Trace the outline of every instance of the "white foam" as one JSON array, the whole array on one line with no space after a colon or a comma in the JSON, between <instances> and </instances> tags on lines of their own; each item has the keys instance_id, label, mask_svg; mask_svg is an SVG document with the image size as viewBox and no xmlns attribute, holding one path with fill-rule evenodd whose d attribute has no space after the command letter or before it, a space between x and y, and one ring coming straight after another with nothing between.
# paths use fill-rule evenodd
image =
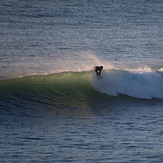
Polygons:
<instances>
[{"instance_id":1,"label":"white foam","mask_svg":"<svg viewBox=\"0 0 163 163\"><path fill-rule=\"evenodd\" d=\"M153 71L148 69L148 71L141 70L141 71L118 70L115 69L111 69L106 72L102 72L103 79L99 80L97 79L96 75L92 75L91 83L95 89L103 93L105 93L109 95L116 96L119 94L122 94L127 95L133 97L144 99L150 99L154 98L163 99L163 73L160 71Z\"/></svg>"}]
</instances>

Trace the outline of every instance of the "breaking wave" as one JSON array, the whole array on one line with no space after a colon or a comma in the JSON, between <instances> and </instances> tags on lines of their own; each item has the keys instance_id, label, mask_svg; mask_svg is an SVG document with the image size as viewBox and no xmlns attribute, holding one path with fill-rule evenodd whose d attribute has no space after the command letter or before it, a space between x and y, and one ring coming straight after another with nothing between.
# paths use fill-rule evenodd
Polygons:
<instances>
[{"instance_id":1,"label":"breaking wave","mask_svg":"<svg viewBox=\"0 0 163 163\"><path fill-rule=\"evenodd\" d=\"M128 96L139 99L150 99L154 98L159 99L163 99L163 71L135 71L127 70L109 69L102 72L102 78L98 79L94 72L90 71L80 72L67 72L45 75L37 75L11 79L0 81L0 107L5 109L6 108L23 108L30 107L32 108L37 106L37 108L45 107L58 108L91 108L96 107L99 105L104 105L101 107L105 107L105 104L112 104L114 105L119 103L122 104L124 99L130 102L131 100Z\"/></svg>"},{"instance_id":2,"label":"breaking wave","mask_svg":"<svg viewBox=\"0 0 163 163\"><path fill-rule=\"evenodd\" d=\"M150 69L140 69L136 71L122 70L111 69L103 73L103 75L102 79L97 79L95 75L93 77L91 81L91 82L95 89L103 93L105 93L109 95L116 96L119 94L121 94L137 98L144 99L150 99L154 98L163 99L163 72L161 71L153 71Z\"/></svg>"}]
</instances>

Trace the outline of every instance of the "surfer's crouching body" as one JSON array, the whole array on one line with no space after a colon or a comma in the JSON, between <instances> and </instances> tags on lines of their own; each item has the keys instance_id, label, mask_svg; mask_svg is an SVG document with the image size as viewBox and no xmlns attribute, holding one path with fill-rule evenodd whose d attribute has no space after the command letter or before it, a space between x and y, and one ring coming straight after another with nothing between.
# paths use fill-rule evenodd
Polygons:
<instances>
[{"instance_id":1,"label":"surfer's crouching body","mask_svg":"<svg viewBox=\"0 0 163 163\"><path fill-rule=\"evenodd\" d=\"M101 72L103 68L103 66L98 67L100 66L95 66L95 68L94 68L97 76L100 76L101 74Z\"/></svg>"}]
</instances>

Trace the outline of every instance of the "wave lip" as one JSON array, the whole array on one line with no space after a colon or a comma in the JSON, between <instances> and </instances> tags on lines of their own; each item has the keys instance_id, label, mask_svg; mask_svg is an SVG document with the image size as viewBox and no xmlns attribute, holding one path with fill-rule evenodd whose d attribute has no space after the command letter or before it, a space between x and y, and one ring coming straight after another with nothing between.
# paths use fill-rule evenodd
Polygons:
<instances>
[{"instance_id":1,"label":"wave lip","mask_svg":"<svg viewBox=\"0 0 163 163\"><path fill-rule=\"evenodd\" d=\"M144 99L153 99L151 98L163 99L163 75L162 71L137 71L121 70L111 69L106 72L103 72L103 79L98 80L95 75L92 78L91 83L95 89L103 93L105 93L109 95L116 96L119 94L121 94L137 98Z\"/></svg>"}]
</instances>

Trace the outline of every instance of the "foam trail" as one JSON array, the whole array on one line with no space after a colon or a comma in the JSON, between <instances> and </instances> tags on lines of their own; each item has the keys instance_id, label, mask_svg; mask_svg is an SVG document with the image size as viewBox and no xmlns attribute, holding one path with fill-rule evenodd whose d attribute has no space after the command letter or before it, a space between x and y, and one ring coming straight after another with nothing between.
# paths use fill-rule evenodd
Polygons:
<instances>
[{"instance_id":1,"label":"foam trail","mask_svg":"<svg viewBox=\"0 0 163 163\"><path fill-rule=\"evenodd\" d=\"M109 95L116 96L119 94L122 94L127 95L133 97L144 99L150 99L154 98L163 99L163 73L160 71L144 71L139 72L137 71L121 70L111 69L106 72L103 72L102 77L104 78L99 80L95 75L92 76L91 83L95 89L103 93L105 93Z\"/></svg>"}]
</instances>

